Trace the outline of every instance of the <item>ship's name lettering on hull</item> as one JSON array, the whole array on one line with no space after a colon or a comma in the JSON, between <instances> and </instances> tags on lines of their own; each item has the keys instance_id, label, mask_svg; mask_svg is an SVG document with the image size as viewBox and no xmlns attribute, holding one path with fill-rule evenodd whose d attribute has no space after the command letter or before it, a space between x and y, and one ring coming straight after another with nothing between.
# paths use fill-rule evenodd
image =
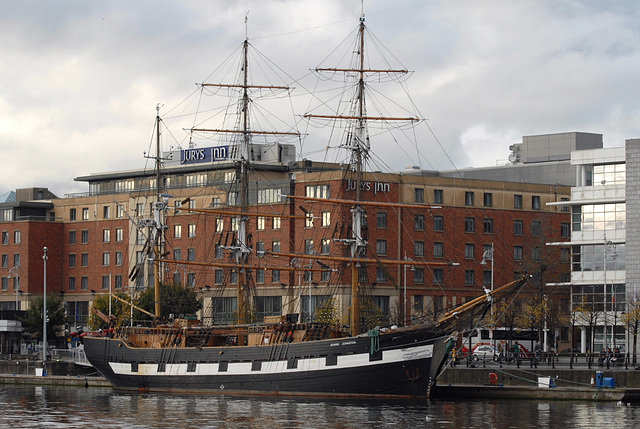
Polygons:
<instances>
[{"instance_id":1,"label":"ship's name lettering on hull","mask_svg":"<svg viewBox=\"0 0 640 429\"><path fill-rule=\"evenodd\" d=\"M360 187L361 191L369 191L373 190L374 194L381 193L385 193L390 191L390 183L380 182L370 182L361 182ZM357 185L356 181L348 180L347 181L346 191L351 191L356 190Z\"/></svg>"}]
</instances>

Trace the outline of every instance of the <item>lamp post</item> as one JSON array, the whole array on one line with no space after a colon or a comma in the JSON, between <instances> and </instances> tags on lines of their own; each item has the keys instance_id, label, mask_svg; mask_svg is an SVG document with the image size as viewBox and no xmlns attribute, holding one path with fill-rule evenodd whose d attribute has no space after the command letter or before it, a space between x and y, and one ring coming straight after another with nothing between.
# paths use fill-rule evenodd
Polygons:
<instances>
[{"instance_id":1,"label":"lamp post","mask_svg":"<svg viewBox=\"0 0 640 429\"><path fill-rule=\"evenodd\" d=\"M46 339L47 331L47 266L48 254L47 256L48 248L44 246L43 250L44 254L43 256L44 266L43 301L43 345L42 354L43 368L46 361L47 337Z\"/></svg>"},{"instance_id":2,"label":"lamp post","mask_svg":"<svg viewBox=\"0 0 640 429\"><path fill-rule=\"evenodd\" d=\"M490 260L491 262L491 272L490 283L491 293L494 289L494 244L492 241L490 248L488 248L484 251L482 260L481 265L485 265L488 263L485 261ZM495 321L492 320L493 324L493 328L491 331L491 337L493 341L494 351L495 349ZM493 317L493 301L491 301L491 306L490 308L491 314ZM493 299L493 296L490 297Z\"/></svg>"},{"instance_id":3,"label":"lamp post","mask_svg":"<svg viewBox=\"0 0 640 429\"><path fill-rule=\"evenodd\" d=\"M19 310L19 303L18 296L20 289L20 283L19 270L18 266L13 266L9 271L8 279L9 278L11 278L13 273L15 279L14 282L14 287L16 294L16 310Z\"/></svg>"},{"instance_id":4,"label":"lamp post","mask_svg":"<svg viewBox=\"0 0 640 429\"><path fill-rule=\"evenodd\" d=\"M607 345L607 253L611 250L615 256L615 244L611 241L607 239L605 234L604 238L603 261L604 282L603 299L604 297L603 314L604 340L603 347L606 352ZM614 329L612 326L612 335Z\"/></svg>"}]
</instances>

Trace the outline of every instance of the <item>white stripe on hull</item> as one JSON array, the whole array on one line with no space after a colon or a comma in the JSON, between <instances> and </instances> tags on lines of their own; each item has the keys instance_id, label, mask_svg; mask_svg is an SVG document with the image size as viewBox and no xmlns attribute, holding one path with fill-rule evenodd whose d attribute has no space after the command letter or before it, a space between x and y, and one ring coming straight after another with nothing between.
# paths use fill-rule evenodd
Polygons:
<instances>
[{"instance_id":1,"label":"white stripe on hull","mask_svg":"<svg viewBox=\"0 0 640 429\"><path fill-rule=\"evenodd\" d=\"M383 351L381 360L369 361L369 353L337 356L337 365L326 366L326 358L316 358L298 359L296 368L287 368L287 360L273 361L264 361L260 370L252 371L252 362L232 362L228 363L227 371L219 372L219 363L197 363L195 371L187 372L188 365L184 363L165 364L165 371L158 372L158 363L139 363L137 372L131 371L131 363L108 363L115 374L124 375L136 375L145 376L154 375L173 376L222 375L247 375L270 374L345 369L379 365L430 358L433 352L433 344L394 350Z\"/></svg>"}]
</instances>

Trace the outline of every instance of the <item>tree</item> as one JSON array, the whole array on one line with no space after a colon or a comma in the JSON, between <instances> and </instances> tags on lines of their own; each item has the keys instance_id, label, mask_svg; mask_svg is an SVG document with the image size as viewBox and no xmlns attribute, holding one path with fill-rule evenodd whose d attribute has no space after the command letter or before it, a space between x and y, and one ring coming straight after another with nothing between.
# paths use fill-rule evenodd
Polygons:
<instances>
[{"instance_id":1,"label":"tree","mask_svg":"<svg viewBox=\"0 0 640 429\"><path fill-rule=\"evenodd\" d=\"M47 296L47 340L54 339L57 333L64 327L66 320L65 312L61 300L57 295L52 294ZM40 340L42 339L43 327L43 297L37 297L32 301L32 305L26 313L25 317L21 319L24 331L33 335Z\"/></svg>"},{"instance_id":2,"label":"tree","mask_svg":"<svg viewBox=\"0 0 640 429\"><path fill-rule=\"evenodd\" d=\"M116 326L119 326L126 319L130 318L130 307L124 303L114 298L111 298L111 312L116 318ZM107 294L101 294L93 302L93 307L101 312L105 315L109 316L109 299L111 297ZM108 328L108 323L100 318L92 311L89 316L88 327L93 330L104 329ZM117 296L126 301L129 301L129 296L121 292L116 294Z\"/></svg>"},{"instance_id":3,"label":"tree","mask_svg":"<svg viewBox=\"0 0 640 429\"><path fill-rule=\"evenodd\" d=\"M175 317L191 315L202 309L202 301L197 298L196 292L192 289L183 287L179 285L172 285L160 284L160 300L161 316L166 319L172 313ZM141 295L138 300L137 306L154 314L155 308L155 297L153 288L147 288ZM146 320L151 319L151 317L137 310L134 310L134 318L140 320Z\"/></svg>"},{"instance_id":4,"label":"tree","mask_svg":"<svg viewBox=\"0 0 640 429\"><path fill-rule=\"evenodd\" d=\"M632 300L626 304L627 308L625 313L622 314L621 319L624 324L626 328L633 336L633 344L632 348L633 364L636 364L637 360L637 344L638 334L640 330L640 302L635 295Z\"/></svg>"}]
</instances>

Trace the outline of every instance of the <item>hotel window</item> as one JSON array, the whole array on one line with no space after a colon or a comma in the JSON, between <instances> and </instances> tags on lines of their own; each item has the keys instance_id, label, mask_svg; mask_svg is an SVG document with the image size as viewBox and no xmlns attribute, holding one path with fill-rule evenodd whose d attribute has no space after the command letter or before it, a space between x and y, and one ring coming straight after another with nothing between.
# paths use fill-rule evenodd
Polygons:
<instances>
[{"instance_id":1,"label":"hotel window","mask_svg":"<svg viewBox=\"0 0 640 429\"><path fill-rule=\"evenodd\" d=\"M7 231L3 231L2 234L2 244L4 245L8 245L9 243L9 233Z\"/></svg>"},{"instance_id":2,"label":"hotel window","mask_svg":"<svg viewBox=\"0 0 640 429\"><path fill-rule=\"evenodd\" d=\"M87 230L82 230L81 233L81 240L82 244L88 244L89 240L89 231Z\"/></svg>"},{"instance_id":3,"label":"hotel window","mask_svg":"<svg viewBox=\"0 0 640 429\"><path fill-rule=\"evenodd\" d=\"M280 282L281 278L280 274L280 270L275 269L273 270L272 271L272 282Z\"/></svg>"},{"instance_id":4,"label":"hotel window","mask_svg":"<svg viewBox=\"0 0 640 429\"><path fill-rule=\"evenodd\" d=\"M424 189L422 188L415 188L414 191L414 201L417 203L424 203Z\"/></svg>"},{"instance_id":5,"label":"hotel window","mask_svg":"<svg viewBox=\"0 0 640 429\"><path fill-rule=\"evenodd\" d=\"M19 253L15 253L17 254L14 254L14 261L13 265L16 267L20 267L21 263L21 258Z\"/></svg>"},{"instance_id":6,"label":"hotel window","mask_svg":"<svg viewBox=\"0 0 640 429\"><path fill-rule=\"evenodd\" d=\"M188 238L195 238L196 236L196 225L194 224L189 224L188 227Z\"/></svg>"},{"instance_id":7,"label":"hotel window","mask_svg":"<svg viewBox=\"0 0 640 429\"><path fill-rule=\"evenodd\" d=\"M434 192L434 204L443 204L444 200L443 194L443 190L439 189L435 189Z\"/></svg>"},{"instance_id":8,"label":"hotel window","mask_svg":"<svg viewBox=\"0 0 640 429\"><path fill-rule=\"evenodd\" d=\"M331 212L327 211L323 211L322 213L321 224L322 227L329 227L331 223Z\"/></svg>"},{"instance_id":9,"label":"hotel window","mask_svg":"<svg viewBox=\"0 0 640 429\"><path fill-rule=\"evenodd\" d=\"M8 290L8 278L6 277L2 277L2 290Z\"/></svg>"},{"instance_id":10,"label":"hotel window","mask_svg":"<svg viewBox=\"0 0 640 429\"><path fill-rule=\"evenodd\" d=\"M256 269L256 283L264 283L265 279L265 270L261 268L257 268L259 269Z\"/></svg>"},{"instance_id":11,"label":"hotel window","mask_svg":"<svg viewBox=\"0 0 640 429\"><path fill-rule=\"evenodd\" d=\"M144 203L137 203L136 206L136 215L137 217L141 217L144 216Z\"/></svg>"},{"instance_id":12,"label":"hotel window","mask_svg":"<svg viewBox=\"0 0 640 429\"><path fill-rule=\"evenodd\" d=\"M123 285L122 280L122 275L115 275L115 289L122 289Z\"/></svg>"},{"instance_id":13,"label":"hotel window","mask_svg":"<svg viewBox=\"0 0 640 429\"><path fill-rule=\"evenodd\" d=\"M75 268L76 266L76 254L72 254L74 253L70 254L69 255L69 267L71 268Z\"/></svg>"},{"instance_id":14,"label":"hotel window","mask_svg":"<svg viewBox=\"0 0 640 429\"><path fill-rule=\"evenodd\" d=\"M104 275L103 277L102 275L102 289L105 290L111 289L110 288L110 278L108 275Z\"/></svg>"},{"instance_id":15,"label":"hotel window","mask_svg":"<svg viewBox=\"0 0 640 429\"><path fill-rule=\"evenodd\" d=\"M14 244L20 244L21 242L21 232L19 230L15 230L17 231L14 231Z\"/></svg>"},{"instance_id":16,"label":"hotel window","mask_svg":"<svg viewBox=\"0 0 640 429\"><path fill-rule=\"evenodd\" d=\"M232 172L225 172L224 175L224 179L223 179L225 183L232 183L236 181L236 172L234 171L230 171Z\"/></svg>"},{"instance_id":17,"label":"hotel window","mask_svg":"<svg viewBox=\"0 0 640 429\"><path fill-rule=\"evenodd\" d=\"M116 258L115 261L115 265L118 266L122 266L123 264L123 254L121 251L117 251L115 254Z\"/></svg>"},{"instance_id":18,"label":"hotel window","mask_svg":"<svg viewBox=\"0 0 640 429\"><path fill-rule=\"evenodd\" d=\"M116 228L116 242L122 242L123 240L123 228Z\"/></svg>"},{"instance_id":19,"label":"hotel window","mask_svg":"<svg viewBox=\"0 0 640 429\"><path fill-rule=\"evenodd\" d=\"M415 215L414 222L414 228L417 230L424 230L424 215Z\"/></svg>"},{"instance_id":20,"label":"hotel window","mask_svg":"<svg viewBox=\"0 0 640 429\"><path fill-rule=\"evenodd\" d=\"M3 254L2 257L2 268L8 268L9 260L9 258L7 254Z\"/></svg>"},{"instance_id":21,"label":"hotel window","mask_svg":"<svg viewBox=\"0 0 640 429\"><path fill-rule=\"evenodd\" d=\"M215 249L215 258L218 259L223 259L224 257L224 246L220 244L216 244Z\"/></svg>"},{"instance_id":22,"label":"hotel window","mask_svg":"<svg viewBox=\"0 0 640 429\"><path fill-rule=\"evenodd\" d=\"M70 221L75 221L77 218L76 212L77 214L77 212L75 208L71 208L69 213L69 217Z\"/></svg>"},{"instance_id":23,"label":"hotel window","mask_svg":"<svg viewBox=\"0 0 640 429\"><path fill-rule=\"evenodd\" d=\"M424 242L422 241L415 241L414 244L414 257L424 257Z\"/></svg>"},{"instance_id":24,"label":"hotel window","mask_svg":"<svg viewBox=\"0 0 640 429\"><path fill-rule=\"evenodd\" d=\"M278 240L272 242L272 251L277 253L281 252L281 242Z\"/></svg>"},{"instance_id":25,"label":"hotel window","mask_svg":"<svg viewBox=\"0 0 640 429\"><path fill-rule=\"evenodd\" d=\"M81 256L81 266L84 267L88 267L89 261L89 254L87 253L82 253Z\"/></svg>"},{"instance_id":26,"label":"hotel window","mask_svg":"<svg viewBox=\"0 0 640 429\"><path fill-rule=\"evenodd\" d=\"M515 261L519 261L523 260L523 247L521 246L514 246L514 259Z\"/></svg>"},{"instance_id":27,"label":"hotel window","mask_svg":"<svg viewBox=\"0 0 640 429\"><path fill-rule=\"evenodd\" d=\"M494 194L485 192L484 195L484 207L492 207L493 205L493 195Z\"/></svg>"},{"instance_id":28,"label":"hotel window","mask_svg":"<svg viewBox=\"0 0 640 429\"><path fill-rule=\"evenodd\" d=\"M117 206L117 218L121 218L125 217L125 211L124 206L123 206L119 204Z\"/></svg>"},{"instance_id":29,"label":"hotel window","mask_svg":"<svg viewBox=\"0 0 640 429\"><path fill-rule=\"evenodd\" d=\"M215 270L215 284L219 285L223 284L224 278L224 272L222 269L219 269Z\"/></svg>"},{"instance_id":30,"label":"hotel window","mask_svg":"<svg viewBox=\"0 0 640 429\"><path fill-rule=\"evenodd\" d=\"M265 245L264 241L257 241L256 244L256 256L261 257L263 257L265 252Z\"/></svg>"},{"instance_id":31,"label":"hotel window","mask_svg":"<svg viewBox=\"0 0 640 429\"><path fill-rule=\"evenodd\" d=\"M414 283L418 283L419 284L424 283L424 269L422 268L415 268L414 271Z\"/></svg>"},{"instance_id":32,"label":"hotel window","mask_svg":"<svg viewBox=\"0 0 640 429\"><path fill-rule=\"evenodd\" d=\"M377 212L377 228L382 229L388 228L387 227L387 213L385 212Z\"/></svg>"},{"instance_id":33,"label":"hotel window","mask_svg":"<svg viewBox=\"0 0 640 429\"><path fill-rule=\"evenodd\" d=\"M182 258L181 253L181 249L178 248L173 250L173 259L177 261L180 261Z\"/></svg>"},{"instance_id":34,"label":"hotel window","mask_svg":"<svg viewBox=\"0 0 640 429\"><path fill-rule=\"evenodd\" d=\"M473 286L475 281L475 271L473 270L465 270L465 285L468 286Z\"/></svg>"},{"instance_id":35,"label":"hotel window","mask_svg":"<svg viewBox=\"0 0 640 429\"><path fill-rule=\"evenodd\" d=\"M276 230L280 230L281 228L281 217L274 217L273 220L273 229Z\"/></svg>"},{"instance_id":36,"label":"hotel window","mask_svg":"<svg viewBox=\"0 0 640 429\"><path fill-rule=\"evenodd\" d=\"M539 221L533 221L531 225L531 231L533 236L540 236L541 234L541 222Z\"/></svg>"},{"instance_id":37,"label":"hotel window","mask_svg":"<svg viewBox=\"0 0 640 429\"><path fill-rule=\"evenodd\" d=\"M434 258L443 258L444 256L444 243L440 242L434 242L433 253Z\"/></svg>"},{"instance_id":38,"label":"hotel window","mask_svg":"<svg viewBox=\"0 0 640 429\"><path fill-rule=\"evenodd\" d=\"M89 218L89 208L82 208L82 219L84 220L88 220Z\"/></svg>"},{"instance_id":39,"label":"hotel window","mask_svg":"<svg viewBox=\"0 0 640 429\"><path fill-rule=\"evenodd\" d=\"M439 216L439 215L433 217L434 226L433 227L434 231L444 231L444 220L443 216Z\"/></svg>"},{"instance_id":40,"label":"hotel window","mask_svg":"<svg viewBox=\"0 0 640 429\"><path fill-rule=\"evenodd\" d=\"M465 218L465 232L467 233L471 233L475 232L475 219L473 218Z\"/></svg>"},{"instance_id":41,"label":"hotel window","mask_svg":"<svg viewBox=\"0 0 640 429\"><path fill-rule=\"evenodd\" d=\"M211 202L212 207L220 207L222 204L221 198L217 197L214 197L212 200L212 204Z\"/></svg>"},{"instance_id":42,"label":"hotel window","mask_svg":"<svg viewBox=\"0 0 640 429\"><path fill-rule=\"evenodd\" d=\"M386 255L387 253L387 242L386 240L378 239L376 243L376 254L379 255Z\"/></svg>"},{"instance_id":43,"label":"hotel window","mask_svg":"<svg viewBox=\"0 0 640 429\"><path fill-rule=\"evenodd\" d=\"M187 285L190 287L194 288L196 284L196 277L195 273L188 273L187 276Z\"/></svg>"},{"instance_id":44,"label":"hotel window","mask_svg":"<svg viewBox=\"0 0 640 429\"><path fill-rule=\"evenodd\" d=\"M144 232L138 229L136 231L136 244L141 245L145 243L146 239Z\"/></svg>"},{"instance_id":45,"label":"hotel window","mask_svg":"<svg viewBox=\"0 0 640 429\"><path fill-rule=\"evenodd\" d=\"M534 247L532 250L532 260L535 261L540 261L541 259L541 249L538 247Z\"/></svg>"},{"instance_id":46,"label":"hotel window","mask_svg":"<svg viewBox=\"0 0 640 429\"><path fill-rule=\"evenodd\" d=\"M532 196L532 210L540 210L541 206L541 201L540 196Z\"/></svg>"},{"instance_id":47,"label":"hotel window","mask_svg":"<svg viewBox=\"0 0 640 429\"><path fill-rule=\"evenodd\" d=\"M236 217L232 218L231 219L231 230L234 231L238 231L239 229L240 219Z\"/></svg>"},{"instance_id":48,"label":"hotel window","mask_svg":"<svg viewBox=\"0 0 640 429\"><path fill-rule=\"evenodd\" d=\"M570 209L569 205L562 205L561 207L561 211L564 212L569 212L570 210ZM569 198L563 197L561 197L561 201L566 202L570 201L569 200Z\"/></svg>"},{"instance_id":49,"label":"hotel window","mask_svg":"<svg viewBox=\"0 0 640 429\"><path fill-rule=\"evenodd\" d=\"M110 242L110 229L103 229L103 242L106 243Z\"/></svg>"},{"instance_id":50,"label":"hotel window","mask_svg":"<svg viewBox=\"0 0 640 429\"><path fill-rule=\"evenodd\" d=\"M305 196L315 198L320 198L325 199L329 198L329 185L306 185L305 188Z\"/></svg>"},{"instance_id":51,"label":"hotel window","mask_svg":"<svg viewBox=\"0 0 640 429\"><path fill-rule=\"evenodd\" d=\"M483 271L483 285L486 286L491 286L492 278L492 272L490 271Z\"/></svg>"},{"instance_id":52,"label":"hotel window","mask_svg":"<svg viewBox=\"0 0 640 429\"><path fill-rule=\"evenodd\" d=\"M435 285L443 285L444 281L444 270L439 268L433 270L434 284Z\"/></svg>"},{"instance_id":53,"label":"hotel window","mask_svg":"<svg viewBox=\"0 0 640 429\"><path fill-rule=\"evenodd\" d=\"M219 233L223 232L224 228L224 219L220 217L221 218L216 218L216 232Z\"/></svg>"},{"instance_id":54,"label":"hotel window","mask_svg":"<svg viewBox=\"0 0 640 429\"><path fill-rule=\"evenodd\" d=\"M321 274L321 281L324 282L329 282L330 280L331 271L322 271Z\"/></svg>"},{"instance_id":55,"label":"hotel window","mask_svg":"<svg viewBox=\"0 0 640 429\"><path fill-rule=\"evenodd\" d=\"M473 206L474 204L474 192L470 191L466 191L465 194L465 205L468 206Z\"/></svg>"},{"instance_id":56,"label":"hotel window","mask_svg":"<svg viewBox=\"0 0 640 429\"><path fill-rule=\"evenodd\" d=\"M561 248L561 262L566 263L570 262L570 255L571 257L570 249L568 248Z\"/></svg>"},{"instance_id":57,"label":"hotel window","mask_svg":"<svg viewBox=\"0 0 640 429\"><path fill-rule=\"evenodd\" d=\"M521 220L514 220L514 235L522 235L523 233L523 221Z\"/></svg>"},{"instance_id":58,"label":"hotel window","mask_svg":"<svg viewBox=\"0 0 640 429\"><path fill-rule=\"evenodd\" d=\"M516 194L515 196L514 194L514 208L517 209L522 209L523 207L523 195Z\"/></svg>"},{"instance_id":59,"label":"hotel window","mask_svg":"<svg viewBox=\"0 0 640 429\"><path fill-rule=\"evenodd\" d=\"M312 228L313 226L313 213L311 212L306 212L305 215L305 228Z\"/></svg>"},{"instance_id":60,"label":"hotel window","mask_svg":"<svg viewBox=\"0 0 640 429\"><path fill-rule=\"evenodd\" d=\"M484 221L484 233L488 234L492 234L493 232L494 227L493 220L492 218L485 218Z\"/></svg>"},{"instance_id":61,"label":"hotel window","mask_svg":"<svg viewBox=\"0 0 640 429\"><path fill-rule=\"evenodd\" d=\"M386 271L384 267L380 266L378 266L376 272L376 281L379 282L386 282L387 280Z\"/></svg>"},{"instance_id":62,"label":"hotel window","mask_svg":"<svg viewBox=\"0 0 640 429\"><path fill-rule=\"evenodd\" d=\"M76 281L75 277L70 277L69 280L68 289L74 291L76 288Z\"/></svg>"},{"instance_id":63,"label":"hotel window","mask_svg":"<svg viewBox=\"0 0 640 429\"><path fill-rule=\"evenodd\" d=\"M72 244L76 244L76 231L74 230L70 231L69 232L69 244L74 245Z\"/></svg>"},{"instance_id":64,"label":"hotel window","mask_svg":"<svg viewBox=\"0 0 640 429\"><path fill-rule=\"evenodd\" d=\"M313 244L313 240L311 239L305 239L305 254L313 254L314 250Z\"/></svg>"},{"instance_id":65,"label":"hotel window","mask_svg":"<svg viewBox=\"0 0 640 429\"><path fill-rule=\"evenodd\" d=\"M570 225L569 223L561 223L561 236L564 237L569 237L571 236Z\"/></svg>"},{"instance_id":66,"label":"hotel window","mask_svg":"<svg viewBox=\"0 0 640 429\"><path fill-rule=\"evenodd\" d=\"M473 259L475 255L475 245L472 243L469 243L465 244L465 258L468 259Z\"/></svg>"},{"instance_id":67,"label":"hotel window","mask_svg":"<svg viewBox=\"0 0 640 429\"><path fill-rule=\"evenodd\" d=\"M196 259L195 255L196 251L196 249L194 248L188 248L187 260L190 261L195 261Z\"/></svg>"},{"instance_id":68,"label":"hotel window","mask_svg":"<svg viewBox=\"0 0 640 429\"><path fill-rule=\"evenodd\" d=\"M111 206L104 206L103 209L103 219L109 219L111 216Z\"/></svg>"},{"instance_id":69,"label":"hotel window","mask_svg":"<svg viewBox=\"0 0 640 429\"><path fill-rule=\"evenodd\" d=\"M266 218L262 216L258 216L260 217L257 217L257 230L261 231L264 230L265 230Z\"/></svg>"},{"instance_id":70,"label":"hotel window","mask_svg":"<svg viewBox=\"0 0 640 429\"><path fill-rule=\"evenodd\" d=\"M109 266L110 264L110 253L108 252L103 252L102 263L103 266Z\"/></svg>"},{"instance_id":71,"label":"hotel window","mask_svg":"<svg viewBox=\"0 0 640 429\"><path fill-rule=\"evenodd\" d=\"M321 254L326 255L330 253L330 247L331 239L326 238L328 239L322 239L321 244Z\"/></svg>"}]
</instances>

